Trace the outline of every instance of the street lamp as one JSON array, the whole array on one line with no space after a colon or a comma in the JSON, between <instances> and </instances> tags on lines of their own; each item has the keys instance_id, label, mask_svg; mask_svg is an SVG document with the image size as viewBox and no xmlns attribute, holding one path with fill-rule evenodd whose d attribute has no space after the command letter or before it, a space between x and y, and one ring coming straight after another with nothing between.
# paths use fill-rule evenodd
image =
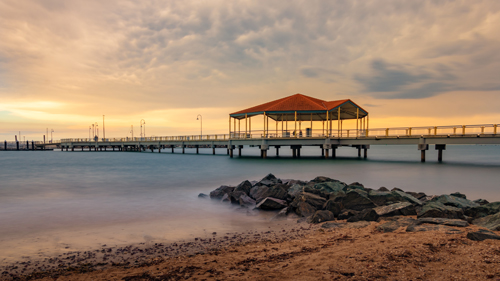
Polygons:
<instances>
[{"instance_id":1,"label":"street lamp","mask_svg":"<svg viewBox=\"0 0 500 281\"><path fill-rule=\"evenodd\" d=\"M140 135L141 133L141 138L145 137L145 124L146 124L144 119L141 119L140 124L140 128L141 132ZM144 134L143 132L144 130Z\"/></svg>"},{"instance_id":2,"label":"street lamp","mask_svg":"<svg viewBox=\"0 0 500 281\"><path fill-rule=\"evenodd\" d=\"M91 126L89 126L89 141L91 138Z\"/></svg>"},{"instance_id":3,"label":"street lamp","mask_svg":"<svg viewBox=\"0 0 500 281\"><path fill-rule=\"evenodd\" d=\"M196 120L200 120L200 137L202 137L202 116L203 115L199 114L198 113L197 118Z\"/></svg>"},{"instance_id":4,"label":"street lamp","mask_svg":"<svg viewBox=\"0 0 500 281\"><path fill-rule=\"evenodd\" d=\"M131 132L132 139L133 141L133 125L131 125L131 129L130 134Z\"/></svg>"},{"instance_id":5,"label":"street lamp","mask_svg":"<svg viewBox=\"0 0 500 281\"><path fill-rule=\"evenodd\" d=\"M53 141L53 134L52 134L54 131L55 130L51 129L51 144Z\"/></svg>"}]
</instances>

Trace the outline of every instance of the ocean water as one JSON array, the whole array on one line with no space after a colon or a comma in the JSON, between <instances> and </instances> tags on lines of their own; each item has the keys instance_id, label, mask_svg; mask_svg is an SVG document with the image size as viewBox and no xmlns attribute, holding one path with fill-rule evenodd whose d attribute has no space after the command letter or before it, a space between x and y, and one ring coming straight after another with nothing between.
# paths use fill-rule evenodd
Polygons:
<instances>
[{"instance_id":1,"label":"ocean water","mask_svg":"<svg viewBox=\"0 0 500 281\"><path fill-rule=\"evenodd\" d=\"M444 194L458 191L467 195L469 199L483 198L492 201L500 201L500 146L448 146L442 163L437 163L437 151L428 150L426 163L420 163L420 152L413 146L371 146L367 160L357 158L357 151L352 148L338 148L336 159L320 159L320 148L303 147L301 159L292 159L290 150L284 147L280 150L280 158L273 157L275 149L270 149L267 159L260 159L258 148L243 148L243 157L228 158L225 149L217 149L217 155L211 155L211 149L200 149L200 155L196 155L194 149L186 149L186 154L172 154L167 150L161 153L141 152L100 152L12 151L0 152L0 264L26 257L44 257L68 251L93 249L103 244L114 245L175 241L208 235L213 232L223 233L271 227L273 212L251 212L231 205L196 197L200 193L207 193L221 185L236 185L244 180L258 180L271 172L279 178L309 180L320 175L337 179L349 183L357 181L370 188L397 187L409 191L420 191L430 194Z\"/></svg>"}]
</instances>

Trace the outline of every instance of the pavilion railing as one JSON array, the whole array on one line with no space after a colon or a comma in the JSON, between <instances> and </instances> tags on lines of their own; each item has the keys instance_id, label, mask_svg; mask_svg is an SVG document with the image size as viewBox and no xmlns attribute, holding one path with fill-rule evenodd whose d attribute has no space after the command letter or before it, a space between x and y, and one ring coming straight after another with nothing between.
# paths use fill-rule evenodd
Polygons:
<instances>
[{"instance_id":1,"label":"pavilion railing","mask_svg":"<svg viewBox=\"0 0 500 281\"><path fill-rule=\"evenodd\" d=\"M228 134L194 135L176 136L133 137L117 138L77 138L65 139L44 144L58 144L62 142L107 142L111 143L116 142L146 142L179 141L185 142L194 141L221 141L239 139L274 139L279 138L281 139L294 138L370 138L377 137L382 138L409 137L458 136L468 136L497 135L500 133L498 129L498 124L484 124L482 125L433 126L414 127L379 128L363 130L347 129L339 130L334 128L330 131L321 129L316 129L312 130L308 128L300 130L269 130L265 132L262 130L253 130L250 132L232 132ZM38 144L44 142L36 142Z\"/></svg>"}]
</instances>

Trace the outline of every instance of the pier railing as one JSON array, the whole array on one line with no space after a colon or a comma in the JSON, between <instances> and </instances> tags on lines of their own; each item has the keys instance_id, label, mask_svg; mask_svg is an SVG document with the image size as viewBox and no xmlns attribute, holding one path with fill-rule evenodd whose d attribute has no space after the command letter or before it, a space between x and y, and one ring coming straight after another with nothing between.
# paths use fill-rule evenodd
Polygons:
<instances>
[{"instance_id":1,"label":"pier railing","mask_svg":"<svg viewBox=\"0 0 500 281\"><path fill-rule=\"evenodd\" d=\"M499 133L498 128L498 124L484 124L480 125L466 125L444 126L403 127L387 128L363 129L359 130L353 129L345 129L341 130L335 129L330 130L316 129L312 130L308 128L297 130L270 130L266 131L260 130L253 130L250 132L239 131L228 134L195 135L175 136L133 137L117 138L100 138L96 140L95 138L79 138L63 139L59 142L142 142L177 141L189 142L190 141L217 141L247 139L271 139L280 138L284 139L291 138L362 138L377 137L381 138L406 137L418 137L422 136L426 137L441 136L469 136L496 135ZM57 143L54 140L53 144Z\"/></svg>"}]
</instances>

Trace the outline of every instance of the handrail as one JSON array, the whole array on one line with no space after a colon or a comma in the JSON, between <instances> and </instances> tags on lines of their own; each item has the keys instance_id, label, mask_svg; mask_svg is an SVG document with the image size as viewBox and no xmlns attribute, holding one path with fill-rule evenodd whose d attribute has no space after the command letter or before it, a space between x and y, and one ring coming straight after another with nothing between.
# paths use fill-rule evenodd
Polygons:
<instances>
[{"instance_id":1,"label":"handrail","mask_svg":"<svg viewBox=\"0 0 500 281\"><path fill-rule=\"evenodd\" d=\"M150 142L173 141L189 142L196 141L216 141L250 139L282 139L305 138L358 138L377 137L381 138L400 137L418 137L423 136L427 137L442 136L495 135L498 135L498 124L481 124L477 125L428 126L412 127L377 128L373 129L345 129L341 130L333 129L329 131L324 129L313 129L307 128L300 130L267 130L265 135L263 130L254 130L250 132L231 132L231 134L190 135L178 136L133 137L98 139L78 138L62 139L45 145L56 144L63 142L128 142ZM43 144L43 142L35 142L38 144Z\"/></svg>"}]
</instances>

